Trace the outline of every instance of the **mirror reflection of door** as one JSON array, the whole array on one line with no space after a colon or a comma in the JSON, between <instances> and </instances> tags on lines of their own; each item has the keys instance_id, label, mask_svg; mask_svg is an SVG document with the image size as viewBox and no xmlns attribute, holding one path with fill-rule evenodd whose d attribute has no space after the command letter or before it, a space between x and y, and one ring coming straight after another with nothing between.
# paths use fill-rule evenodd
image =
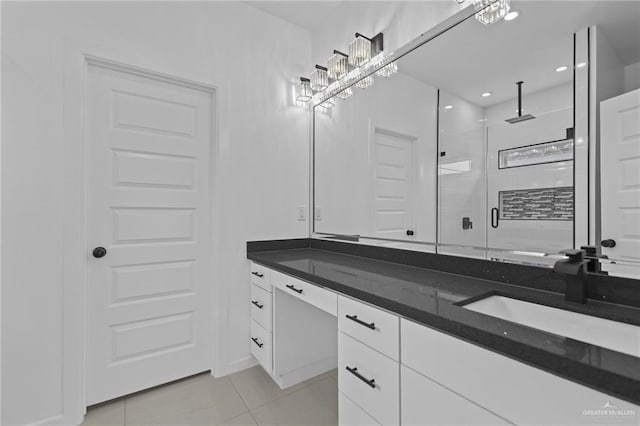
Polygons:
<instances>
[{"instance_id":1,"label":"mirror reflection of door","mask_svg":"<svg viewBox=\"0 0 640 426\"><path fill-rule=\"evenodd\" d=\"M416 231L414 227L414 190L415 186L414 177L414 154L416 138L411 136L380 128L374 126L372 151L373 167L373 235L378 238L397 239L411 239L416 237Z\"/></svg>"},{"instance_id":2,"label":"mirror reflection of door","mask_svg":"<svg viewBox=\"0 0 640 426\"><path fill-rule=\"evenodd\" d=\"M505 121L514 116L516 102L512 100L486 108L487 174L488 211L487 218L487 247L494 248L550 253L573 247L574 218L573 159L573 86L569 83L527 94L524 99L527 110L534 119L512 123Z\"/></svg>"},{"instance_id":3,"label":"mirror reflection of door","mask_svg":"<svg viewBox=\"0 0 640 426\"><path fill-rule=\"evenodd\" d=\"M601 187L607 189L602 191L601 206L602 253L615 261L615 264L604 263L602 268L616 275L639 279L640 275L640 128L640 88L602 102L600 111L601 123Z\"/></svg>"}]
</instances>

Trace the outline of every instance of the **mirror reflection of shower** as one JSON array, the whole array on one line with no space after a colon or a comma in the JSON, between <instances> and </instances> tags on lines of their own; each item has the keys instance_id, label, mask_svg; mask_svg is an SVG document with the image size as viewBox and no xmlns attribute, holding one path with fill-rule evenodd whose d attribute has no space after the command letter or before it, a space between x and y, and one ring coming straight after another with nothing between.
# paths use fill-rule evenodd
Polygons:
<instances>
[{"instance_id":1,"label":"mirror reflection of shower","mask_svg":"<svg viewBox=\"0 0 640 426\"><path fill-rule=\"evenodd\" d=\"M397 60L399 72L392 80L374 76L375 84L365 89L353 87L354 95L345 100L337 98L330 114L314 113L314 230L315 234L356 236L360 242L432 251L468 256L552 265L550 254L597 239L615 238L614 228L601 237L593 205L601 194L593 193L593 173L588 172L595 155L590 155L599 135L584 131L601 123L595 115L600 101L640 87L640 28L637 3L611 0L607 2L569 1L554 2L518 1L516 14L487 26L472 17ZM624 244L619 244L607 255L618 259ZM618 199L609 202L615 215ZM619 219L605 221L612 224L624 223Z\"/></svg>"}]
</instances>

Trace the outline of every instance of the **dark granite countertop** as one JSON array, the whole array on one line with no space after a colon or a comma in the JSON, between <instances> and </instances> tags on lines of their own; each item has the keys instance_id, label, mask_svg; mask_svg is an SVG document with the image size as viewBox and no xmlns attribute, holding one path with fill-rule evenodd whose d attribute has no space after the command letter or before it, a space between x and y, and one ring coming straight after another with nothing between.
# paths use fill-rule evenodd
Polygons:
<instances>
[{"instance_id":1,"label":"dark granite countertop","mask_svg":"<svg viewBox=\"0 0 640 426\"><path fill-rule=\"evenodd\" d=\"M600 391L640 405L640 358L524 326L463 308L459 303L471 298L476 298L493 293L541 304L637 325L640 325L640 309L592 300L585 305L565 302L563 294L396 263L307 247L266 251L249 251L247 256L250 260L279 271L392 311L406 318L429 326L514 359Z\"/></svg>"}]
</instances>

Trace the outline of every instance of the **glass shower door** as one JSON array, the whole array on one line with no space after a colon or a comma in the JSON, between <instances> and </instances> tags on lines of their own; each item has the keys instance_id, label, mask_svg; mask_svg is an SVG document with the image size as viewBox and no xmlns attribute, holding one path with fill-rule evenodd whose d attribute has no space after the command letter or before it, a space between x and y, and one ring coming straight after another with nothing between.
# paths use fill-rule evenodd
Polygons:
<instances>
[{"instance_id":1,"label":"glass shower door","mask_svg":"<svg viewBox=\"0 0 640 426\"><path fill-rule=\"evenodd\" d=\"M540 108L532 114L535 118L514 124L499 119L506 114L497 114L488 120L486 129L487 151L487 248L513 250L535 253L554 253L574 246L573 125L571 86L554 89L559 103L565 98L567 107L547 110ZM529 101L535 105L536 96L532 94Z\"/></svg>"}]
</instances>

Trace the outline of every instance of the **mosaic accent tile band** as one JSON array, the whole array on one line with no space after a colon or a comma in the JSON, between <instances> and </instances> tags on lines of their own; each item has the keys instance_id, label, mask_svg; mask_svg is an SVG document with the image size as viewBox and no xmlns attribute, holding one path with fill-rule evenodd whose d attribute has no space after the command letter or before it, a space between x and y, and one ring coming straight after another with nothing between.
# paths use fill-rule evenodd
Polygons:
<instances>
[{"instance_id":1,"label":"mosaic accent tile band","mask_svg":"<svg viewBox=\"0 0 640 426\"><path fill-rule=\"evenodd\" d=\"M574 219L573 210L574 201L573 196L573 187L559 187L555 188L544 188L517 190L499 191L500 220L550 220L571 221Z\"/></svg>"},{"instance_id":2,"label":"mosaic accent tile band","mask_svg":"<svg viewBox=\"0 0 640 426\"><path fill-rule=\"evenodd\" d=\"M499 151L499 169L501 169L554 162L563 161L572 161L574 156L573 147L573 139L566 139L564 140L554 141L546 143L521 147Z\"/></svg>"}]
</instances>

